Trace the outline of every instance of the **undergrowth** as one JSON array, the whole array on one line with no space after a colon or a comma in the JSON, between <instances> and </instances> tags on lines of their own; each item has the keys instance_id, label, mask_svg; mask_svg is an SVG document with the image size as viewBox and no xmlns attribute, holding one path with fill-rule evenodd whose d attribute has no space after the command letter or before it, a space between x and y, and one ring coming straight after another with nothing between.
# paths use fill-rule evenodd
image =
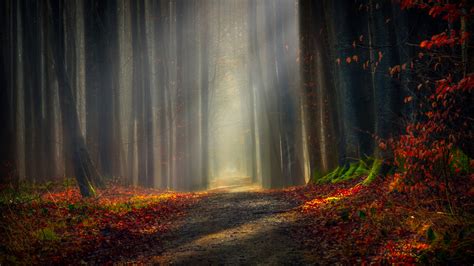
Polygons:
<instances>
[{"instance_id":1,"label":"undergrowth","mask_svg":"<svg viewBox=\"0 0 474 266\"><path fill-rule=\"evenodd\" d=\"M308 216L308 225L300 229L299 236L304 238L309 248L314 248L315 254L325 258L327 262L356 264L365 263L399 264L470 264L474 259L474 189L473 160L460 150L453 148L450 175L457 178L450 188L453 194L450 201L429 193L411 193L396 189L397 175L405 170L400 162L397 169L378 159L368 158L335 169L321 178L315 175L306 187L287 189L287 197L298 199L301 203L301 211ZM453 207L457 212L452 212Z\"/></svg>"},{"instance_id":2,"label":"undergrowth","mask_svg":"<svg viewBox=\"0 0 474 266\"><path fill-rule=\"evenodd\" d=\"M132 254L152 240L154 245L159 245L162 233L168 230L172 224L170 221L180 215L185 209L198 200L201 194L191 193L178 193L149 189L118 186L110 184L106 190L99 190L97 197L85 199L81 197L77 187L67 181L63 183L30 184L22 183L16 187L4 186L0 192L0 212L2 216L0 224L0 264L11 264L76 263L91 262L98 263L119 260L121 256L126 256Z\"/></svg>"}]
</instances>

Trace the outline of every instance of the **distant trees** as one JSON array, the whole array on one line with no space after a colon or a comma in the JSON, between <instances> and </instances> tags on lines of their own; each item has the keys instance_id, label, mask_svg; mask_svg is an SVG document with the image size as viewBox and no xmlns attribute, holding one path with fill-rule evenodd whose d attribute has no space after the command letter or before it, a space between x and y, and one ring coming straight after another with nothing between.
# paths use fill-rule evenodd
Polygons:
<instances>
[{"instance_id":1,"label":"distant trees","mask_svg":"<svg viewBox=\"0 0 474 266\"><path fill-rule=\"evenodd\" d=\"M56 176L76 176L83 195L93 195L93 185L103 186L102 177L119 177L125 182L147 186L188 190L206 188L210 175L216 175L225 165L217 152L220 145L234 144L235 155L228 149L225 156L235 158L235 164L256 182L262 182L268 188L304 183L305 150L302 113L300 102L298 74L297 59L297 10L294 2L231 1L225 4L211 1L191 2L156 0L56 1L34 2L23 0L19 2L5 1L3 36L10 41L2 49L6 65L1 77L8 82L8 90L2 92L5 111L2 115L8 123L9 130L5 131L5 152L2 159L19 178L40 181ZM236 111L242 119L235 127L237 139L212 139L222 133L215 122L232 95L239 97ZM222 93L225 79L234 79L233 95ZM231 42L232 46L220 43Z\"/></svg>"},{"instance_id":2,"label":"distant trees","mask_svg":"<svg viewBox=\"0 0 474 266\"><path fill-rule=\"evenodd\" d=\"M82 5L84 18L83 23L84 30L82 36L84 45L83 50L85 69L84 77L80 77L77 67L72 69L77 73L71 73L72 77L85 80L85 116L86 140L92 157L103 175L110 177L120 175L120 162L123 155L123 149L121 143L121 122L119 118L121 107L119 100L119 68L118 51L119 47L118 36L118 26L117 1L113 0L101 1L93 1L89 0L78 3ZM72 65L78 65L79 59L75 49L69 49ZM81 45L82 40L69 39L69 43L73 47ZM79 8L71 5L73 10ZM72 23L80 23L78 20Z\"/></svg>"},{"instance_id":3,"label":"distant trees","mask_svg":"<svg viewBox=\"0 0 474 266\"><path fill-rule=\"evenodd\" d=\"M417 43L420 34L437 30L439 25L420 24L416 30L409 27L419 20L418 14L401 12L397 5L384 1L343 2L337 1L210 1L126 0L37 2L8 0L2 3L2 41L2 79L8 87L2 91L2 118L8 129L3 131L1 159L5 167L1 175L41 182L53 176L74 176L100 186L100 176L119 178L127 183L185 190L203 189L226 166L225 161L231 158L240 171L266 187L279 187L304 183L308 176L324 174L336 166L364 156L386 156L371 136L388 137L401 128L396 119L413 107L402 107L404 89L415 79L413 73L395 70L412 68L402 62L417 56L416 49L405 42ZM231 116L242 118L226 128L219 125ZM462 46L463 58L468 61L468 46ZM226 140L223 132L232 135ZM60 17L53 20L52 12ZM218 150L227 145L226 152Z\"/></svg>"},{"instance_id":4,"label":"distant trees","mask_svg":"<svg viewBox=\"0 0 474 266\"><path fill-rule=\"evenodd\" d=\"M281 187L304 183L304 155L302 121L300 109L301 100L299 78L299 69L296 62L298 45L297 14L291 1L250 1L248 9L249 37L249 92L250 114L251 142L256 152L254 166L258 168L256 172L264 187Z\"/></svg>"}]
</instances>

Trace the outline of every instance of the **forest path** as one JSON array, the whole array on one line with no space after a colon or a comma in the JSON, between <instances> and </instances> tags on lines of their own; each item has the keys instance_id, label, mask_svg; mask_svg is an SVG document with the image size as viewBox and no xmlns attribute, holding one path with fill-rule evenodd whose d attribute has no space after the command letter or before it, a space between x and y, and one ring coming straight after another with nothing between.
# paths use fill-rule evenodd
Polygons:
<instances>
[{"instance_id":1,"label":"forest path","mask_svg":"<svg viewBox=\"0 0 474 266\"><path fill-rule=\"evenodd\" d=\"M144 258L148 262L164 264L192 265L213 264L305 264L305 257L298 241L291 239L291 228L297 225L301 215L293 209L297 205L284 199L281 194L259 190L249 186L250 191L244 192L232 192L241 190L245 188L235 188L212 191L194 207L188 211L187 216L177 223L175 228L163 238L163 249L161 254Z\"/></svg>"}]
</instances>

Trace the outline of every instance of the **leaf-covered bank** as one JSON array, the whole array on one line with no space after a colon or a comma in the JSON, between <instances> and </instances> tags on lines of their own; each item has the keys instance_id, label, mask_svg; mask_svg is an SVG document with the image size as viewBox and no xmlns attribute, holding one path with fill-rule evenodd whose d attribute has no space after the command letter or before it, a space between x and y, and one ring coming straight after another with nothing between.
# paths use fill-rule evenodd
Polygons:
<instances>
[{"instance_id":1,"label":"leaf-covered bank","mask_svg":"<svg viewBox=\"0 0 474 266\"><path fill-rule=\"evenodd\" d=\"M203 194L179 193L150 189L134 188L112 185L106 190L98 191L98 197L82 199L77 188L54 188L50 190L45 187L23 188L28 193L23 193L7 188L2 188L0 206L2 218L0 222L0 263L11 264L37 264L50 263L59 264L68 263L91 262L101 263L119 260L123 257L137 256L142 251L151 246L158 249L161 245L161 236L173 226L173 222L177 219L191 206L198 201Z\"/></svg>"}]
</instances>

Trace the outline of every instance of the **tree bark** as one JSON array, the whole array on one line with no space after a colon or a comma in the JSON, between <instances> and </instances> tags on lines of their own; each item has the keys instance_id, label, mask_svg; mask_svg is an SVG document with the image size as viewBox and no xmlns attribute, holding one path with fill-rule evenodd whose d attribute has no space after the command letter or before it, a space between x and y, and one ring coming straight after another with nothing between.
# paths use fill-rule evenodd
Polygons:
<instances>
[{"instance_id":1,"label":"tree bark","mask_svg":"<svg viewBox=\"0 0 474 266\"><path fill-rule=\"evenodd\" d=\"M64 31L63 17L64 11L64 0L48 1L51 20L51 29L50 41L53 53L54 68L56 72L56 76L58 83L59 101L62 117L63 126L66 130L66 134L70 136L70 141L65 144L65 149L70 149L73 156L74 173L82 196L87 197L95 195L93 183L98 183L100 176L97 170L94 166L90 158L88 150L86 146L84 138L81 133L74 96L66 70L65 54Z\"/></svg>"}]
</instances>

